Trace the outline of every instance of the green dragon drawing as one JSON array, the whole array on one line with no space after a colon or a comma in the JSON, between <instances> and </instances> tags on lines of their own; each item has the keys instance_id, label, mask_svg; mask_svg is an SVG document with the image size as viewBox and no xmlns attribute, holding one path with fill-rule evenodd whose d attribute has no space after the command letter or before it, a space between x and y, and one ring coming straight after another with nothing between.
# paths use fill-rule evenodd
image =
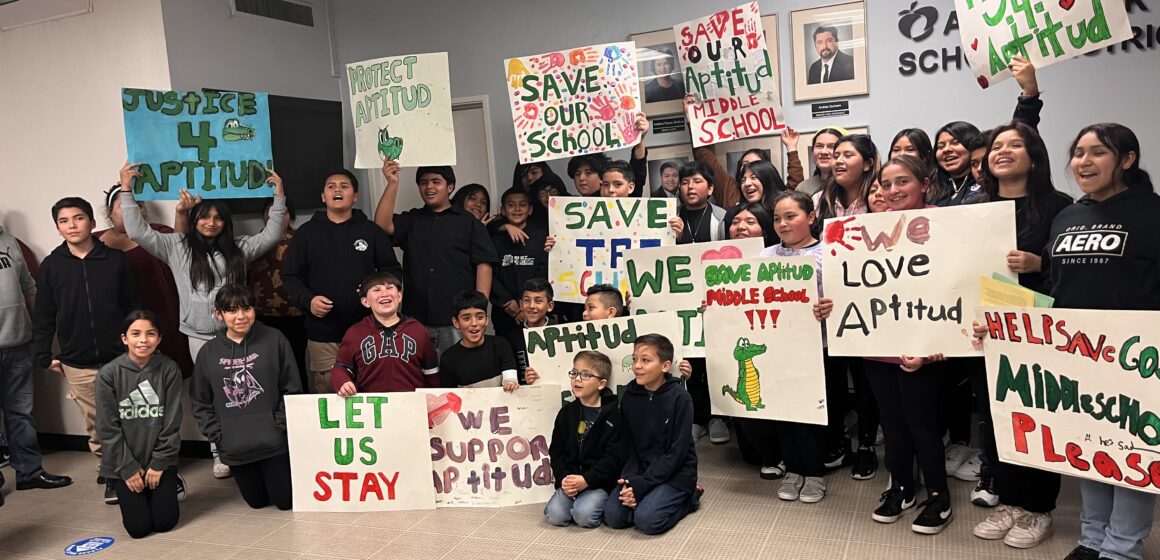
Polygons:
<instances>
[{"instance_id":1,"label":"green dragon drawing","mask_svg":"<svg viewBox=\"0 0 1160 560\"><path fill-rule=\"evenodd\" d=\"M222 132L222 139L226 141L235 141L250 140L254 138L255 134L255 129L244 125L237 119L228 119L224 124Z\"/></svg>"},{"instance_id":2,"label":"green dragon drawing","mask_svg":"<svg viewBox=\"0 0 1160 560\"><path fill-rule=\"evenodd\" d=\"M739 370L736 390L728 385L722 387L722 394L730 396L737 402L745 406L747 411L755 411L765 407L761 400L760 375L753 363L753 358L765 353L767 349L766 345L753 344L746 338L740 338L737 342L733 355L737 361Z\"/></svg>"},{"instance_id":3,"label":"green dragon drawing","mask_svg":"<svg viewBox=\"0 0 1160 560\"><path fill-rule=\"evenodd\" d=\"M398 160L403 150L404 139L400 137L391 137L387 128L385 127L379 130L379 136L378 151L386 160Z\"/></svg>"}]
</instances>

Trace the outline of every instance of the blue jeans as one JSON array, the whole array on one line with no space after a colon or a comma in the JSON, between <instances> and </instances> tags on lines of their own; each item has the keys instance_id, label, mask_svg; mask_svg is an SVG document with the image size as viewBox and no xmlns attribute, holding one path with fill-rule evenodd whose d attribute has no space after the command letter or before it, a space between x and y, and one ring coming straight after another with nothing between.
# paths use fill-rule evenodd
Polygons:
<instances>
[{"instance_id":1,"label":"blue jeans","mask_svg":"<svg viewBox=\"0 0 1160 560\"><path fill-rule=\"evenodd\" d=\"M1137 560L1143 558L1143 542L1149 535L1152 525L1156 495L1127 488L1084 479L1079 482L1082 500L1080 545L1100 551L1101 557L1117 560Z\"/></svg>"},{"instance_id":2,"label":"blue jeans","mask_svg":"<svg viewBox=\"0 0 1160 560\"><path fill-rule=\"evenodd\" d=\"M650 535L660 534L669 530L694 509L692 495L669 484L661 484L655 488L642 499L638 499L636 509L628 508L621 504L619 497L621 486L617 485L607 499L604 512L606 525L615 529L622 529L633 525L643 533Z\"/></svg>"},{"instance_id":3,"label":"blue jeans","mask_svg":"<svg viewBox=\"0 0 1160 560\"><path fill-rule=\"evenodd\" d=\"M609 495L607 491L600 489L588 489L580 493L574 498L568 496L562 489L558 489L548 502L544 510L545 519L554 526L566 526L573 521L581 527L590 528L598 527L602 523L604 507Z\"/></svg>"},{"instance_id":4,"label":"blue jeans","mask_svg":"<svg viewBox=\"0 0 1160 560\"><path fill-rule=\"evenodd\" d=\"M0 404L3 408L5 425L10 449L10 460L20 482L30 480L42 473L42 453L38 443L35 421L32 415L33 403L33 371L29 343L18 346L0 349ZM0 474L0 486L4 477Z\"/></svg>"}]
</instances>

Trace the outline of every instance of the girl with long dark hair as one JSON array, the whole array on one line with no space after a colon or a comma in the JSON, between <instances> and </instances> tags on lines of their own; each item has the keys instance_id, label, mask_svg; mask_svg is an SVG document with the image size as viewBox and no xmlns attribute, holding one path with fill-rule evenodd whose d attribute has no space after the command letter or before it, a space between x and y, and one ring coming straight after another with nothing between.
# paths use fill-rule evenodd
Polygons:
<instances>
[{"instance_id":1,"label":"girl with long dark hair","mask_svg":"<svg viewBox=\"0 0 1160 560\"><path fill-rule=\"evenodd\" d=\"M724 222L727 226L733 222L733 218L741 209L750 204L762 204L771 212L773 199L787 188L776 168L769 161L758 160L743 165L741 173L741 200L734 206L726 210Z\"/></svg>"}]
</instances>

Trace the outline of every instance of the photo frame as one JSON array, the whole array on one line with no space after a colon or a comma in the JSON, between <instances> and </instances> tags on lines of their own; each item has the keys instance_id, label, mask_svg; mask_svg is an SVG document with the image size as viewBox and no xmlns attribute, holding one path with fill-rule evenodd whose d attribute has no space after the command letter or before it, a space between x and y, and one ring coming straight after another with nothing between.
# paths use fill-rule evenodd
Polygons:
<instances>
[{"instance_id":1,"label":"photo frame","mask_svg":"<svg viewBox=\"0 0 1160 560\"><path fill-rule=\"evenodd\" d=\"M868 45L866 35L866 15L865 2L860 1L819 7L791 12L792 52L795 102L863 95L868 95Z\"/></svg>"},{"instance_id":2,"label":"photo frame","mask_svg":"<svg viewBox=\"0 0 1160 560\"><path fill-rule=\"evenodd\" d=\"M653 148L649 149L648 168L647 196L652 196L652 191L663 186L664 177L661 169L667 163L673 163L680 164L692 162L694 158L691 144L677 145ZM670 176L670 181L676 181L676 176Z\"/></svg>"},{"instance_id":3,"label":"photo frame","mask_svg":"<svg viewBox=\"0 0 1160 560\"><path fill-rule=\"evenodd\" d=\"M766 151L770 157L770 161L782 176L784 181L785 174L784 161L784 148L782 144L780 135L771 135L767 136L754 137L720 143L713 145L718 160L725 169L731 173L737 169L737 165L744 153L751 149L760 149Z\"/></svg>"},{"instance_id":4,"label":"photo frame","mask_svg":"<svg viewBox=\"0 0 1160 560\"><path fill-rule=\"evenodd\" d=\"M798 146L799 159L803 167L803 172L806 178L812 176L815 170L811 156L813 136L819 131L826 128L843 128L850 134L869 134L869 126L858 126L826 125L810 131L800 131L800 136Z\"/></svg>"}]
</instances>

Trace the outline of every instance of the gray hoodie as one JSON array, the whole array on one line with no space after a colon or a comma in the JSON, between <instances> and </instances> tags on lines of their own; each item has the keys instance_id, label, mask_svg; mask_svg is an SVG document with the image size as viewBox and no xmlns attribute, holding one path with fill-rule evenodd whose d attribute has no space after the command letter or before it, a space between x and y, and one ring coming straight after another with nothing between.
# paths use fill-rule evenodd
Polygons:
<instances>
[{"instance_id":1,"label":"gray hoodie","mask_svg":"<svg viewBox=\"0 0 1160 560\"><path fill-rule=\"evenodd\" d=\"M9 348L30 342L32 337L31 320L26 303L26 297L36 295L36 285L31 276L20 246L15 237L8 233L0 225L0 348Z\"/></svg>"},{"instance_id":2,"label":"gray hoodie","mask_svg":"<svg viewBox=\"0 0 1160 560\"><path fill-rule=\"evenodd\" d=\"M190 278L191 254L184 241L185 233L162 233L155 230L143 219L131 191L122 191L120 195L123 218L128 237L137 243L152 255L166 262L172 271L179 297L180 331L188 336L208 341L225 326L213 316L213 305L217 292L225 283L219 271L226 270L226 259L219 253L214 253L213 266L219 273L215 274L215 284L209 292L194 289ZM285 197L276 196L263 230L254 236L237 236L236 243L247 262L252 262L269 251L281 240L284 228Z\"/></svg>"},{"instance_id":3,"label":"gray hoodie","mask_svg":"<svg viewBox=\"0 0 1160 560\"><path fill-rule=\"evenodd\" d=\"M101 367L96 382L96 431L102 445L100 474L108 478L125 480L143 469L149 468L161 471L177 465L180 446L180 428L182 417L181 391L182 387L181 373L175 362L157 352L143 369L131 361L126 353Z\"/></svg>"}]
</instances>

